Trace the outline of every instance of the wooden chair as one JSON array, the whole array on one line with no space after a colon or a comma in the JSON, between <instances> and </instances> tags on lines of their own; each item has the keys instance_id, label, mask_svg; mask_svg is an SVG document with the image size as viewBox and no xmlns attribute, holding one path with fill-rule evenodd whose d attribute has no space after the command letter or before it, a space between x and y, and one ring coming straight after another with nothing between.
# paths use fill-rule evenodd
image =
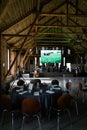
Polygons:
<instances>
[{"instance_id":1,"label":"wooden chair","mask_svg":"<svg viewBox=\"0 0 87 130\"><path fill-rule=\"evenodd\" d=\"M41 109L41 107L40 103L37 99L31 98L27 98L25 99L24 99L22 103L22 107L23 117L21 130L23 130L24 122L26 115L28 117L33 116L31 117L36 117L38 119L39 129L40 130L41 130L41 125L40 120L39 113Z\"/></svg>"},{"instance_id":2,"label":"wooden chair","mask_svg":"<svg viewBox=\"0 0 87 130\"><path fill-rule=\"evenodd\" d=\"M60 117L60 112L62 112L62 111L67 111L67 114L68 114L70 121L72 122L72 120L71 121L70 106L71 106L73 100L76 106L76 110L78 115L78 109L77 109L77 105L73 98L70 94L64 94L57 99L57 107L51 107L51 109L50 110L53 110L57 112L58 117L57 117L57 130L59 130L60 127L59 127L59 120L60 118L59 117ZM49 113L49 118L50 118L50 113ZM51 112L51 111L50 111Z\"/></svg>"},{"instance_id":3,"label":"wooden chair","mask_svg":"<svg viewBox=\"0 0 87 130\"><path fill-rule=\"evenodd\" d=\"M18 106L15 106L12 104L10 95L8 95L0 94L0 106L2 109L3 110L2 113L0 125L1 128L4 118L4 115L6 111L10 111L12 116L12 130L13 130L14 120L13 119L14 115L14 111L18 110L19 109Z\"/></svg>"},{"instance_id":4,"label":"wooden chair","mask_svg":"<svg viewBox=\"0 0 87 130\"><path fill-rule=\"evenodd\" d=\"M71 116L69 108L70 108L71 102L73 98L70 94L65 94L61 96L60 96L57 101L58 106L57 111L58 118L57 119L57 130L61 129L60 128L59 121L60 117L58 116L60 116L60 112L63 111L67 111L70 121L71 121Z\"/></svg>"}]
</instances>

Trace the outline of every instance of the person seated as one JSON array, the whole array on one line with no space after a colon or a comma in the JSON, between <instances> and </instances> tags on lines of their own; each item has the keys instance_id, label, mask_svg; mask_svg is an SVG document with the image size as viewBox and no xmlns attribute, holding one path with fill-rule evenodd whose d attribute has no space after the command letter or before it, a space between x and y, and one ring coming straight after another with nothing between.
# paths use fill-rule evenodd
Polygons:
<instances>
[{"instance_id":1,"label":"person seated","mask_svg":"<svg viewBox=\"0 0 87 130\"><path fill-rule=\"evenodd\" d=\"M71 91L72 83L71 82L67 82L66 85L67 92L70 92Z\"/></svg>"},{"instance_id":2,"label":"person seated","mask_svg":"<svg viewBox=\"0 0 87 130\"><path fill-rule=\"evenodd\" d=\"M23 81L25 80L19 79L17 83L17 86L23 86L25 82Z\"/></svg>"},{"instance_id":3,"label":"person seated","mask_svg":"<svg viewBox=\"0 0 87 130\"><path fill-rule=\"evenodd\" d=\"M70 94L71 96L75 97L76 93L75 94L75 89L76 88L72 87L72 82L68 81L67 83L66 81L66 92Z\"/></svg>"},{"instance_id":4,"label":"person seated","mask_svg":"<svg viewBox=\"0 0 87 130\"><path fill-rule=\"evenodd\" d=\"M60 92L58 93L62 94L62 89L59 85L59 81L55 79L50 82L52 83L48 85L48 89L49 89L55 92Z\"/></svg>"},{"instance_id":5,"label":"person seated","mask_svg":"<svg viewBox=\"0 0 87 130\"><path fill-rule=\"evenodd\" d=\"M60 88L61 90L61 87L59 85L59 81L55 79L53 81L52 79L51 86L52 89L56 88Z\"/></svg>"},{"instance_id":6,"label":"person seated","mask_svg":"<svg viewBox=\"0 0 87 130\"><path fill-rule=\"evenodd\" d=\"M14 85L10 86L9 90L9 94L13 94L11 93L17 89L21 89L23 92L24 88L24 84L25 84L24 80L20 79L17 81L17 85L15 87Z\"/></svg>"},{"instance_id":7,"label":"person seated","mask_svg":"<svg viewBox=\"0 0 87 130\"><path fill-rule=\"evenodd\" d=\"M36 70L34 72L34 77L37 78L39 77L39 72L40 71Z\"/></svg>"},{"instance_id":8,"label":"person seated","mask_svg":"<svg viewBox=\"0 0 87 130\"><path fill-rule=\"evenodd\" d=\"M54 91L55 92L52 96L52 104L53 106L57 106L57 100L62 94L62 89L59 85L59 81L57 79L53 79L51 82L50 90Z\"/></svg>"}]
</instances>

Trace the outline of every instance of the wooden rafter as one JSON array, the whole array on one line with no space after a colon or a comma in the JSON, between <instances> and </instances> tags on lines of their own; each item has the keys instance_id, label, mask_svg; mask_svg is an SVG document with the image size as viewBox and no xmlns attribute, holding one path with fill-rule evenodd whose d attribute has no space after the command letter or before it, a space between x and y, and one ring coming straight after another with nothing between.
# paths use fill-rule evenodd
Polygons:
<instances>
[{"instance_id":1,"label":"wooden rafter","mask_svg":"<svg viewBox=\"0 0 87 130\"><path fill-rule=\"evenodd\" d=\"M78 34L84 34L81 32L39 32L37 33L42 35L47 34L52 35L65 34L75 35ZM30 33L33 34L35 34L35 32Z\"/></svg>"},{"instance_id":2,"label":"wooden rafter","mask_svg":"<svg viewBox=\"0 0 87 130\"><path fill-rule=\"evenodd\" d=\"M73 14L67 13L69 14L65 13L44 13L44 12L40 14L41 16L50 17L55 17L53 16L58 17L81 17L79 18L83 17L87 17L87 14L77 14L79 15L75 14Z\"/></svg>"},{"instance_id":3,"label":"wooden rafter","mask_svg":"<svg viewBox=\"0 0 87 130\"><path fill-rule=\"evenodd\" d=\"M10 24L6 26L2 29L0 31L1 33L12 27L20 22L30 15L30 14L35 13L35 9L33 9L31 10L25 14L25 15L14 21Z\"/></svg>"},{"instance_id":4,"label":"wooden rafter","mask_svg":"<svg viewBox=\"0 0 87 130\"><path fill-rule=\"evenodd\" d=\"M76 25L78 26L74 25L44 25L36 24L35 26L43 28L62 28L60 27L67 28L87 28L87 25L82 26L84 25Z\"/></svg>"}]
</instances>

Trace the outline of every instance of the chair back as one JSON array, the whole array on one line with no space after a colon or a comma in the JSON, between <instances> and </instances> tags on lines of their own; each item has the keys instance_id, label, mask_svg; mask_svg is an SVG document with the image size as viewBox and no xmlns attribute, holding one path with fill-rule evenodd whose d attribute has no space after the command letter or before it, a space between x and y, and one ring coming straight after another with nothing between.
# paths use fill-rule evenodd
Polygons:
<instances>
[{"instance_id":1,"label":"chair back","mask_svg":"<svg viewBox=\"0 0 87 130\"><path fill-rule=\"evenodd\" d=\"M40 103L37 99L33 98L27 98L23 100L22 105L22 112L31 116L37 114L39 114L37 113L41 110L41 106Z\"/></svg>"},{"instance_id":2,"label":"chair back","mask_svg":"<svg viewBox=\"0 0 87 130\"><path fill-rule=\"evenodd\" d=\"M9 95L0 95L0 104L3 108L8 109L12 109L12 104L11 99Z\"/></svg>"},{"instance_id":3,"label":"chair back","mask_svg":"<svg viewBox=\"0 0 87 130\"><path fill-rule=\"evenodd\" d=\"M71 102L71 98L72 99L74 98L69 94L65 94L61 96L60 96L57 101L58 105L58 107L62 109L69 108Z\"/></svg>"}]
</instances>

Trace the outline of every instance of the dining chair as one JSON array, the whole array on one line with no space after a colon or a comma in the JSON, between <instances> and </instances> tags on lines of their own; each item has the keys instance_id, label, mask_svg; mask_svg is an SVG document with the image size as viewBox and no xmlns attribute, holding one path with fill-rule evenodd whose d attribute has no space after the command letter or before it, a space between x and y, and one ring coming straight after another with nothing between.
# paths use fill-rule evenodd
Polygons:
<instances>
[{"instance_id":1,"label":"dining chair","mask_svg":"<svg viewBox=\"0 0 87 130\"><path fill-rule=\"evenodd\" d=\"M71 103L71 102L73 98L70 94L65 94L61 96L60 96L57 101L58 106L57 111L57 116L58 114L57 121L57 130L61 129L60 128L60 123L59 125L60 117L60 112L62 111L66 111L69 117L69 118L71 122L71 117L70 108L69 110Z\"/></svg>"},{"instance_id":2,"label":"dining chair","mask_svg":"<svg viewBox=\"0 0 87 130\"><path fill-rule=\"evenodd\" d=\"M12 104L11 97L10 95L0 94L0 106L2 109L2 113L1 117L0 128L2 127L3 119L4 121L4 116L5 112L10 111L11 112L12 120L12 130L13 130L14 125L14 121L13 116L14 118L14 112L18 110L19 109L18 106L15 105L15 106Z\"/></svg>"},{"instance_id":3,"label":"dining chair","mask_svg":"<svg viewBox=\"0 0 87 130\"><path fill-rule=\"evenodd\" d=\"M40 120L39 113L41 109L41 105L39 101L37 99L33 98L25 98L22 102L22 108L23 118L22 123L21 130L23 130L24 122L24 121L26 117L36 117L38 121L39 129L40 130L41 130L41 124Z\"/></svg>"},{"instance_id":4,"label":"dining chair","mask_svg":"<svg viewBox=\"0 0 87 130\"><path fill-rule=\"evenodd\" d=\"M67 111L68 117L69 115L70 122L72 122L71 117L70 108L72 104L73 101L75 104L77 114L78 116L78 111L77 102L74 100L73 95L72 97L69 93L65 93L67 94L64 94L59 97L58 96L57 103L57 107L53 106L50 108L49 112L49 120L51 115L50 114L51 114L51 110L52 110L56 111L58 116L57 119L57 130L59 130L60 126L59 128L59 121L60 117L59 119L60 115L60 112Z\"/></svg>"}]
</instances>

